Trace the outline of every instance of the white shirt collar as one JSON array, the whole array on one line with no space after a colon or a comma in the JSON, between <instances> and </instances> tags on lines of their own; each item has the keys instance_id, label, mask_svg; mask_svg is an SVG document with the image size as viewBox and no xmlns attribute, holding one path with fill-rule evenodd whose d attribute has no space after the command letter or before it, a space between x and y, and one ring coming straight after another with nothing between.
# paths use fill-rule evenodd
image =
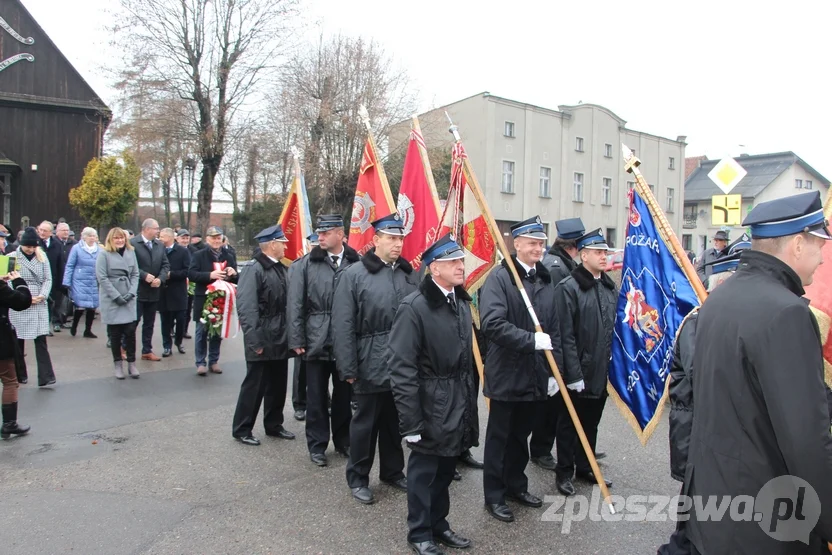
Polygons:
<instances>
[{"instance_id":1,"label":"white shirt collar","mask_svg":"<svg viewBox=\"0 0 832 555\"><path fill-rule=\"evenodd\" d=\"M444 296L447 298L448 295L453 292L453 289L449 290L441 286L434 280L433 283L442 291Z\"/></svg>"},{"instance_id":2,"label":"white shirt collar","mask_svg":"<svg viewBox=\"0 0 832 555\"><path fill-rule=\"evenodd\" d=\"M269 258L273 263L277 263L280 262L276 259L266 254L267 258Z\"/></svg>"},{"instance_id":3,"label":"white shirt collar","mask_svg":"<svg viewBox=\"0 0 832 555\"><path fill-rule=\"evenodd\" d=\"M525 269L527 276L529 272L533 267L534 266L529 266L527 265L518 258L517 261L524 269L524 271Z\"/></svg>"}]
</instances>

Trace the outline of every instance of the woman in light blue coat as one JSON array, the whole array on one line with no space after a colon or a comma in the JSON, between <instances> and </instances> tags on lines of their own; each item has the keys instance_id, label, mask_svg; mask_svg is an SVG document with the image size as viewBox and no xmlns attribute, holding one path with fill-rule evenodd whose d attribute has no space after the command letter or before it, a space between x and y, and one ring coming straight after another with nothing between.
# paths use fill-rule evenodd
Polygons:
<instances>
[{"instance_id":1,"label":"woman in light blue coat","mask_svg":"<svg viewBox=\"0 0 832 555\"><path fill-rule=\"evenodd\" d=\"M68 289L75 308L70 334L76 336L78 325L82 314L86 313L85 330L83 334L84 338L98 338L91 329L99 303L98 281L96 275L96 263L100 250L98 243L98 236L96 230L90 227L85 227L81 234L81 241L72 247L65 269L63 281L63 287Z\"/></svg>"}]
</instances>

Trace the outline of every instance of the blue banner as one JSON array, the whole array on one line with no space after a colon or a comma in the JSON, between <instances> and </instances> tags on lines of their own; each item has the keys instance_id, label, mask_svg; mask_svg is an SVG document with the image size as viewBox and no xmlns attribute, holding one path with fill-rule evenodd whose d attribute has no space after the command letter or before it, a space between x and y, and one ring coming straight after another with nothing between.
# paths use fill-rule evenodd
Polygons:
<instances>
[{"instance_id":1,"label":"blue banner","mask_svg":"<svg viewBox=\"0 0 832 555\"><path fill-rule=\"evenodd\" d=\"M614 392L613 397L639 436L642 443L646 442L656 425L663 405L667 379L673 358L673 349L678 328L687 314L700 303L697 296L683 269L674 257L670 241L663 239L649 206L636 190L632 190L621 280L621 287L616 313L609 380Z\"/></svg>"}]
</instances>

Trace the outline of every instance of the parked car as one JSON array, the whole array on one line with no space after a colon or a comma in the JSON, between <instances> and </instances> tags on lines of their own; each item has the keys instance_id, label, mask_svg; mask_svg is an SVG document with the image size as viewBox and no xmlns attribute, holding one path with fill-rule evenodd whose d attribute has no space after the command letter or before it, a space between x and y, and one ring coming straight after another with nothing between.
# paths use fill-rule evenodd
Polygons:
<instances>
[{"instance_id":1,"label":"parked car","mask_svg":"<svg viewBox=\"0 0 832 555\"><path fill-rule=\"evenodd\" d=\"M623 267L624 249L612 249L608 251L607 258L607 267L605 271L608 272L616 270L621 270Z\"/></svg>"}]
</instances>

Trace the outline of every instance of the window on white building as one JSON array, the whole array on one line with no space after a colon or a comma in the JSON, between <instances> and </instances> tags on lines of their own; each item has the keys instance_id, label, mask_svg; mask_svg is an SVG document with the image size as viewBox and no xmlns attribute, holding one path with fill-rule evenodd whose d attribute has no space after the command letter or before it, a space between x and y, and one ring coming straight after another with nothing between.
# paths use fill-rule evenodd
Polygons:
<instances>
[{"instance_id":1,"label":"window on white building","mask_svg":"<svg viewBox=\"0 0 832 555\"><path fill-rule=\"evenodd\" d=\"M581 137L576 137L576 141L575 150L579 152L584 152L584 139Z\"/></svg>"},{"instance_id":2,"label":"window on white building","mask_svg":"<svg viewBox=\"0 0 832 555\"><path fill-rule=\"evenodd\" d=\"M501 193L514 193L514 177L515 163L511 161L503 161L502 166L502 174Z\"/></svg>"},{"instance_id":3,"label":"window on white building","mask_svg":"<svg viewBox=\"0 0 832 555\"><path fill-rule=\"evenodd\" d=\"M506 121L504 127L504 136L507 137L515 137L515 126L514 122Z\"/></svg>"},{"instance_id":4,"label":"window on white building","mask_svg":"<svg viewBox=\"0 0 832 555\"><path fill-rule=\"evenodd\" d=\"M540 166L539 187L539 197L550 198L551 196L551 168Z\"/></svg>"},{"instance_id":5,"label":"window on white building","mask_svg":"<svg viewBox=\"0 0 832 555\"><path fill-rule=\"evenodd\" d=\"M602 205L611 205L611 199L612 179L604 177L602 181Z\"/></svg>"},{"instance_id":6,"label":"window on white building","mask_svg":"<svg viewBox=\"0 0 832 555\"><path fill-rule=\"evenodd\" d=\"M573 192L573 202L583 202L584 182L584 173L574 173Z\"/></svg>"}]
</instances>

